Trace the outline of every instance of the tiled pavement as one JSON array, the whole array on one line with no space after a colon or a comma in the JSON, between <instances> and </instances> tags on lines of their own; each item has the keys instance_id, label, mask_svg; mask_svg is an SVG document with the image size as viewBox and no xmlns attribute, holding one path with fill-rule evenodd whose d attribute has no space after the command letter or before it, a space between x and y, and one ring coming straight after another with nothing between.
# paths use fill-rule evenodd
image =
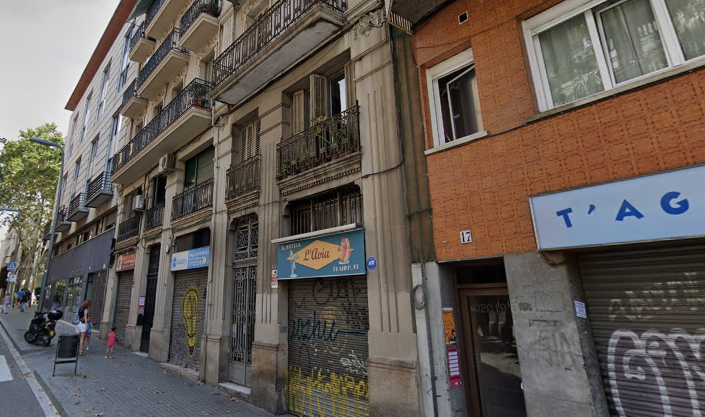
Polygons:
<instances>
[{"instance_id":1,"label":"tiled pavement","mask_svg":"<svg viewBox=\"0 0 705 417\"><path fill-rule=\"evenodd\" d=\"M65 416L97 416L102 417L123 416L127 417L146 416L182 417L215 416L267 417L272 415L247 403L230 397L225 393L210 385L203 385L174 371L165 369L156 362L125 349L115 347L115 359L104 359L105 342L94 336L91 341L91 349L79 359L77 376L73 374L74 364L58 364L56 377L51 376L57 339L47 348L29 345L22 339L35 309L21 313L15 308L6 315L0 314L0 322L13 341L25 361L47 388L55 404ZM57 326L57 334L73 333L73 326L60 322Z\"/></svg>"}]
</instances>

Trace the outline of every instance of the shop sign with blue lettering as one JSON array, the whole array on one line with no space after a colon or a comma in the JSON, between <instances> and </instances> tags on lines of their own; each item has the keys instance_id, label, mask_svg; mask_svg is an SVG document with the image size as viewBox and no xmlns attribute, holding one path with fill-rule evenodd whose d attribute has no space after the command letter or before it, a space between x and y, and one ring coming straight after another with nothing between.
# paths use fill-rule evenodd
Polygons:
<instances>
[{"instance_id":1,"label":"shop sign with blue lettering","mask_svg":"<svg viewBox=\"0 0 705 417\"><path fill-rule=\"evenodd\" d=\"M306 278L360 275L365 274L365 263L364 230L356 230L350 232L346 232L297 241L293 241L279 244L277 251L277 264L278 280Z\"/></svg>"},{"instance_id":2,"label":"shop sign with blue lettering","mask_svg":"<svg viewBox=\"0 0 705 417\"><path fill-rule=\"evenodd\" d=\"M695 167L562 192L531 197L530 201L539 250L555 249L660 240L705 236L705 166Z\"/></svg>"},{"instance_id":3,"label":"shop sign with blue lettering","mask_svg":"<svg viewBox=\"0 0 705 417\"><path fill-rule=\"evenodd\" d=\"M174 253L172 256L172 265L171 270L176 271L201 268L208 267L210 259L210 246L199 248L181 252Z\"/></svg>"}]
</instances>

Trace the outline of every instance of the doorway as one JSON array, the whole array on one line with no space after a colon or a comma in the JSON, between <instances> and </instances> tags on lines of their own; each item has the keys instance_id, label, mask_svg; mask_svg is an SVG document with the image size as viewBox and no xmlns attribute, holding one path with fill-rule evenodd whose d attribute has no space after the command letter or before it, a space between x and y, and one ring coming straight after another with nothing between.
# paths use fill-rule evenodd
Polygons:
<instances>
[{"instance_id":1,"label":"doorway","mask_svg":"<svg viewBox=\"0 0 705 417\"><path fill-rule=\"evenodd\" d=\"M463 362L464 382L470 415L485 417L526 417L526 412L521 373L514 330L511 305L503 265L499 264L473 268L460 268L458 279L458 298L461 320L461 355Z\"/></svg>"}]
</instances>

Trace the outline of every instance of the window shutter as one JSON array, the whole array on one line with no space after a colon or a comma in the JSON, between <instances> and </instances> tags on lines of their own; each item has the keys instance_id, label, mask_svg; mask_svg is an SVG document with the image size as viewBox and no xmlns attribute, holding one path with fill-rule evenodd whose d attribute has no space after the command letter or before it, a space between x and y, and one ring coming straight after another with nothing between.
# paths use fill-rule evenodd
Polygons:
<instances>
[{"instance_id":1,"label":"window shutter","mask_svg":"<svg viewBox=\"0 0 705 417\"><path fill-rule=\"evenodd\" d=\"M241 160L243 161L247 159L251 156L251 146L253 130L253 125L247 125L242 129L241 138Z\"/></svg>"},{"instance_id":2,"label":"window shutter","mask_svg":"<svg viewBox=\"0 0 705 417\"><path fill-rule=\"evenodd\" d=\"M292 128L293 134L298 134L304 130L305 122L304 118L305 94L303 90L299 90L293 94L292 110Z\"/></svg>"},{"instance_id":3,"label":"window shutter","mask_svg":"<svg viewBox=\"0 0 705 417\"><path fill-rule=\"evenodd\" d=\"M255 156L260 154L260 136L261 124L261 120L258 119L255 124L255 136L254 153L255 154L251 156Z\"/></svg>"},{"instance_id":4,"label":"window shutter","mask_svg":"<svg viewBox=\"0 0 705 417\"><path fill-rule=\"evenodd\" d=\"M315 74L311 74L310 78L311 90L311 118L314 120L321 116L326 116L328 109L327 90L328 82L327 77Z\"/></svg>"},{"instance_id":5,"label":"window shutter","mask_svg":"<svg viewBox=\"0 0 705 417\"><path fill-rule=\"evenodd\" d=\"M345 65L344 72L346 92L346 108L350 109L357 105L356 99L354 77L355 77L354 70L354 61L350 61Z\"/></svg>"}]
</instances>

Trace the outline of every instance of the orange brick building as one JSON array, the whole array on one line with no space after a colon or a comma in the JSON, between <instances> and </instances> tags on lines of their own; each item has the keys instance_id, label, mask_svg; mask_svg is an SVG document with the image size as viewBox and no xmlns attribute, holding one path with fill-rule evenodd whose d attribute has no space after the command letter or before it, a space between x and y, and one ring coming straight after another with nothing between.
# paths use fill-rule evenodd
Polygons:
<instances>
[{"instance_id":1,"label":"orange brick building","mask_svg":"<svg viewBox=\"0 0 705 417\"><path fill-rule=\"evenodd\" d=\"M428 323L430 368L421 382L438 400L426 399L426 414L486 416L634 416L687 414L705 405L705 381L691 371L702 364L701 347L684 347L705 330L705 283L705 208L697 191L705 179L701 165L705 163L705 1L631 0L616 2L578 0L464 1L419 3L396 0L389 7L390 19L409 33L394 32L400 103L416 98L420 104L401 111L400 122L410 155L416 149L418 171L406 178L411 190L427 170L434 255L417 261L426 290ZM441 316L454 318L458 343L441 339L451 326ZM460 364L460 377L452 368L456 348ZM414 140L423 142L423 155L413 146Z\"/></svg>"}]
</instances>

